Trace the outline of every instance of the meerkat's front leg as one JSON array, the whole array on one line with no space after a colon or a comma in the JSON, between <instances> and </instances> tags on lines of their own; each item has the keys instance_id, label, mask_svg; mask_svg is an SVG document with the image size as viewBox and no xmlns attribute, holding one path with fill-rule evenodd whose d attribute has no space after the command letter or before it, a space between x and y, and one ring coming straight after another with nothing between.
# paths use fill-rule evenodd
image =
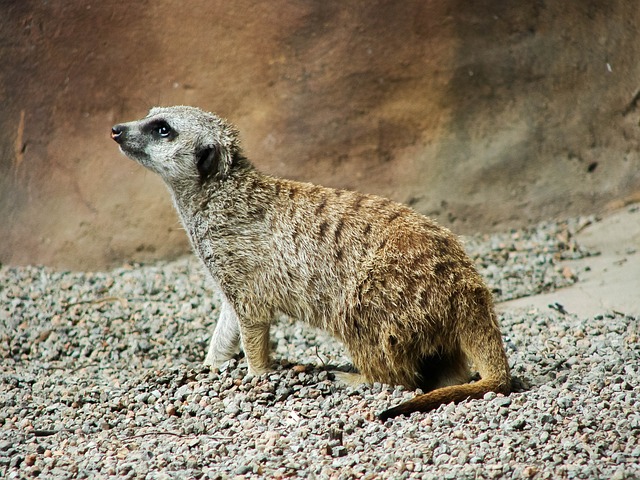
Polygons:
<instances>
[{"instance_id":1,"label":"meerkat's front leg","mask_svg":"<svg viewBox=\"0 0 640 480\"><path fill-rule=\"evenodd\" d=\"M223 363L233 357L239 351L240 339L240 329L237 316L232 306L227 300L223 298L219 318L212 336L207 355L204 361L204 365L208 365L217 368Z\"/></svg>"},{"instance_id":2,"label":"meerkat's front leg","mask_svg":"<svg viewBox=\"0 0 640 480\"><path fill-rule=\"evenodd\" d=\"M240 319L240 326L242 345L244 351L247 358L249 375L259 375L268 372L271 368L269 350L269 334L270 322L245 322Z\"/></svg>"}]
</instances>

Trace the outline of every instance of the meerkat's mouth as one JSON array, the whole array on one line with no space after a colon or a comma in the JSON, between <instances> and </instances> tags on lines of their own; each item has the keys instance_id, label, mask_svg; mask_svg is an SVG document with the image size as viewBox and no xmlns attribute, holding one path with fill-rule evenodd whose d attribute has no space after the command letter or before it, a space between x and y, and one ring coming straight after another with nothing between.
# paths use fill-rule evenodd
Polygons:
<instances>
[{"instance_id":1,"label":"meerkat's mouth","mask_svg":"<svg viewBox=\"0 0 640 480\"><path fill-rule=\"evenodd\" d=\"M133 140L128 132L126 125L115 125L112 129L111 134L111 138L119 145L119 149L121 153L144 166L148 166L150 162L150 156Z\"/></svg>"},{"instance_id":2,"label":"meerkat's mouth","mask_svg":"<svg viewBox=\"0 0 640 480\"><path fill-rule=\"evenodd\" d=\"M128 145L120 145L119 149L124 155L142 165L148 167L150 163L150 158L148 154L142 150L134 148Z\"/></svg>"}]
</instances>

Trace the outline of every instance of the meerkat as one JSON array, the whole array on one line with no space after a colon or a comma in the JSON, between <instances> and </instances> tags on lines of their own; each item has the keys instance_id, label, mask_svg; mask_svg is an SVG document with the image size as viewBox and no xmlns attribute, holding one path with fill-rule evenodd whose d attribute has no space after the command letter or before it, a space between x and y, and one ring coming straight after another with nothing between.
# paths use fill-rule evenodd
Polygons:
<instances>
[{"instance_id":1,"label":"meerkat","mask_svg":"<svg viewBox=\"0 0 640 480\"><path fill-rule=\"evenodd\" d=\"M152 108L146 118L113 126L111 135L125 155L160 175L166 184L194 250L223 296L220 313L204 363L216 368L236 354L241 344L247 359L249 374L259 375L271 369L269 331L275 316L281 313L326 330L344 343L358 372L348 380L399 385L427 392L378 415L383 420L417 411L425 412L447 403L481 398L488 392L510 393L510 373L491 294L458 239L447 229L406 206L381 197L276 178L262 173L243 155L236 128L220 117L191 106ZM471 383L470 362L478 371L481 379Z\"/></svg>"}]
</instances>

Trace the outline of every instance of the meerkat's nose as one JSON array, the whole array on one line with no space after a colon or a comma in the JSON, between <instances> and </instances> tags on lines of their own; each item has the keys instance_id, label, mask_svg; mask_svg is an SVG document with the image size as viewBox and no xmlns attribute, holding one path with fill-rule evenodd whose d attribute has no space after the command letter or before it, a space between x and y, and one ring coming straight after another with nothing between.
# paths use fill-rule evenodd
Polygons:
<instances>
[{"instance_id":1,"label":"meerkat's nose","mask_svg":"<svg viewBox=\"0 0 640 480\"><path fill-rule=\"evenodd\" d=\"M123 134L125 129L122 125L116 125L112 127L111 132L111 138L115 141L119 143L122 139Z\"/></svg>"}]
</instances>

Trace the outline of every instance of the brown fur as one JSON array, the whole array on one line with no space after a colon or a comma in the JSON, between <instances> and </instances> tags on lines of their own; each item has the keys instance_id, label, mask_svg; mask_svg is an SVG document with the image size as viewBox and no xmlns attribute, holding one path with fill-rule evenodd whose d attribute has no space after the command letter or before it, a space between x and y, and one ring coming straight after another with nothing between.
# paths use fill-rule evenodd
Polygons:
<instances>
[{"instance_id":1,"label":"brown fur","mask_svg":"<svg viewBox=\"0 0 640 480\"><path fill-rule=\"evenodd\" d=\"M346 345L362 380L431 390L379 415L382 419L435 408L440 404L481 397L489 391L509 393L510 373L490 293L454 234L404 205L375 196L275 178L258 172L242 154L234 128L216 116L191 107L153 109L145 119L116 126L112 134L124 153L161 175L168 186L195 251L223 293L222 311L205 363L216 366L231 357L241 341L247 357L250 373L261 374L270 368L268 329L278 311L331 332ZM482 379L470 384L470 361L478 370ZM166 126L171 132L165 136L159 126Z\"/></svg>"}]
</instances>

